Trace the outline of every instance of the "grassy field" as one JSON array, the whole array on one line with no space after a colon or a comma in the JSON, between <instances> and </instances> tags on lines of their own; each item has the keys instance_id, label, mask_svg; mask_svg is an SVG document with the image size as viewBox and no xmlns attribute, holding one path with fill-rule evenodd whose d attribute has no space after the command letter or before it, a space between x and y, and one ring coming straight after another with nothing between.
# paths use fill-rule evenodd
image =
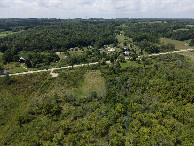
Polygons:
<instances>
[{"instance_id":1,"label":"grassy field","mask_svg":"<svg viewBox=\"0 0 194 146\"><path fill-rule=\"evenodd\" d=\"M119 43L123 43L124 41L128 41L127 42L132 40L132 39L123 35L116 35L116 39L117 38Z\"/></svg>"},{"instance_id":2,"label":"grassy field","mask_svg":"<svg viewBox=\"0 0 194 146\"><path fill-rule=\"evenodd\" d=\"M3 31L5 32L0 32L0 38L3 38L9 35L15 34L16 33L20 33L22 31L17 32L7 31Z\"/></svg>"},{"instance_id":3,"label":"grassy field","mask_svg":"<svg viewBox=\"0 0 194 146\"><path fill-rule=\"evenodd\" d=\"M4 67L5 69L9 69L10 71L10 73L19 73L27 71L27 70L23 68L19 62L12 62L10 63L5 65Z\"/></svg>"},{"instance_id":4,"label":"grassy field","mask_svg":"<svg viewBox=\"0 0 194 146\"><path fill-rule=\"evenodd\" d=\"M123 43L125 39L125 36L123 35L117 35L116 38L117 38L119 43Z\"/></svg>"},{"instance_id":5,"label":"grassy field","mask_svg":"<svg viewBox=\"0 0 194 146\"><path fill-rule=\"evenodd\" d=\"M130 66L143 67L143 63L141 61L139 65L136 61L126 61L126 63L120 63L122 68L130 67Z\"/></svg>"},{"instance_id":6,"label":"grassy field","mask_svg":"<svg viewBox=\"0 0 194 146\"><path fill-rule=\"evenodd\" d=\"M60 59L65 59L63 58L67 55L64 53L60 54L56 54L58 55Z\"/></svg>"},{"instance_id":7,"label":"grassy field","mask_svg":"<svg viewBox=\"0 0 194 146\"><path fill-rule=\"evenodd\" d=\"M180 29L172 30L175 31L175 32L180 30L181 31L188 31L190 29L182 28Z\"/></svg>"},{"instance_id":8,"label":"grassy field","mask_svg":"<svg viewBox=\"0 0 194 146\"><path fill-rule=\"evenodd\" d=\"M101 75L100 71L89 71L91 72L87 72L84 77L84 80L76 90L76 93L78 96L85 97L90 94L90 93L95 91L100 96L101 96L105 94L105 80L99 75Z\"/></svg>"},{"instance_id":9,"label":"grassy field","mask_svg":"<svg viewBox=\"0 0 194 146\"><path fill-rule=\"evenodd\" d=\"M11 69L10 68L10 73L17 73L26 72L27 70L21 67L16 67Z\"/></svg>"},{"instance_id":10,"label":"grassy field","mask_svg":"<svg viewBox=\"0 0 194 146\"><path fill-rule=\"evenodd\" d=\"M20 64L16 62L12 62L7 64L3 67L6 69L12 69L18 67L20 67Z\"/></svg>"},{"instance_id":11,"label":"grassy field","mask_svg":"<svg viewBox=\"0 0 194 146\"><path fill-rule=\"evenodd\" d=\"M191 41L191 39L187 40L184 41L185 44L189 44Z\"/></svg>"},{"instance_id":12,"label":"grassy field","mask_svg":"<svg viewBox=\"0 0 194 146\"><path fill-rule=\"evenodd\" d=\"M29 71L37 71L39 69L37 68L28 68Z\"/></svg>"},{"instance_id":13,"label":"grassy field","mask_svg":"<svg viewBox=\"0 0 194 146\"><path fill-rule=\"evenodd\" d=\"M3 38L7 36L8 35L10 35L14 33L11 31L3 31L5 32L0 32L0 38Z\"/></svg>"},{"instance_id":14,"label":"grassy field","mask_svg":"<svg viewBox=\"0 0 194 146\"><path fill-rule=\"evenodd\" d=\"M14 32L10 31L6 31L0 32L0 38L3 38L9 35L16 34L14 33L19 33L25 30L20 30L22 31Z\"/></svg>"},{"instance_id":15,"label":"grassy field","mask_svg":"<svg viewBox=\"0 0 194 146\"><path fill-rule=\"evenodd\" d=\"M194 64L194 51L190 51L188 52L183 52L179 53L181 54L188 57L188 59L189 57Z\"/></svg>"},{"instance_id":16,"label":"grassy field","mask_svg":"<svg viewBox=\"0 0 194 146\"><path fill-rule=\"evenodd\" d=\"M194 47L188 46L190 45L185 45L186 43L181 41L169 39L167 38L162 38L161 37L160 42L166 44L170 43L175 45L175 48L179 50L184 49L194 48Z\"/></svg>"},{"instance_id":17,"label":"grassy field","mask_svg":"<svg viewBox=\"0 0 194 146\"><path fill-rule=\"evenodd\" d=\"M116 48L115 51L117 52L121 52L121 49L120 48Z\"/></svg>"},{"instance_id":18,"label":"grassy field","mask_svg":"<svg viewBox=\"0 0 194 146\"><path fill-rule=\"evenodd\" d=\"M185 25L189 27L194 27L194 25Z\"/></svg>"}]
</instances>

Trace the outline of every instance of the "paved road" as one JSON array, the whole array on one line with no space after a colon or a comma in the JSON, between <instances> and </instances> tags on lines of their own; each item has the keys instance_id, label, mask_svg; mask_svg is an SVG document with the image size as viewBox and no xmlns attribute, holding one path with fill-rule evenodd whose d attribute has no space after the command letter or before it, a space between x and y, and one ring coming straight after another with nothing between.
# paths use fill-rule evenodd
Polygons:
<instances>
[{"instance_id":1,"label":"paved road","mask_svg":"<svg viewBox=\"0 0 194 146\"><path fill-rule=\"evenodd\" d=\"M9 74L9 76L14 76L28 74L37 73L41 72L45 72L57 70L65 69L72 68L72 66L65 66L67 67L54 68L41 70L33 71L23 72L21 73ZM79 65L75 65L73 66L74 68L77 67L85 66L98 64L98 62L93 62L95 63L83 64ZM0 77L4 77L7 75L0 75Z\"/></svg>"},{"instance_id":2,"label":"paved road","mask_svg":"<svg viewBox=\"0 0 194 146\"><path fill-rule=\"evenodd\" d=\"M21 73L9 74L9 76L14 76L18 75L31 74L33 73L44 72L58 70L70 68L72 68L72 66L65 66L67 67L55 68L47 69L43 70L33 71L23 72ZM154 54L146 55L149 56L155 56L167 54L176 53L184 52L189 51L193 51L194 49L185 49L187 50L182 50L169 52ZM75 65L73 66L74 68L77 67L92 65L98 64L98 62L93 62L95 63L83 64L79 65ZM0 75L0 77L4 77L7 75ZM143 56L138 56L138 58L140 58ZM125 59L130 59L126 57Z\"/></svg>"}]
</instances>

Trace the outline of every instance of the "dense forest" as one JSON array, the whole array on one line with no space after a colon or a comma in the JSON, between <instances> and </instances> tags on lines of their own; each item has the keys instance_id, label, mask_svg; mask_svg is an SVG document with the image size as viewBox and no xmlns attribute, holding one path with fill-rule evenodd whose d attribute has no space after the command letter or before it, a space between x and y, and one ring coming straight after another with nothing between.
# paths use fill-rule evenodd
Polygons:
<instances>
[{"instance_id":1,"label":"dense forest","mask_svg":"<svg viewBox=\"0 0 194 146\"><path fill-rule=\"evenodd\" d=\"M96 48L100 48L104 46L106 44L116 43L117 42L115 38L114 31L114 25L110 22L99 23L74 21L66 21L64 22L51 24L42 26L38 26L34 28L28 30L5 38L1 40L2 48L6 48L1 50L6 52L7 48L11 48L15 47L18 51L48 51L46 50L55 51L64 51L70 48L77 47L85 47L89 45L95 46Z\"/></svg>"},{"instance_id":2,"label":"dense forest","mask_svg":"<svg viewBox=\"0 0 194 146\"><path fill-rule=\"evenodd\" d=\"M20 26L25 28L20 30L28 30L12 35L10 35L4 38L0 39L0 49L2 53L9 49L15 48L19 51L65 51L70 48L77 47L86 47L89 45L95 46L97 50L107 44L117 43L115 36L116 32L119 35L122 30L128 38L133 38L133 42L140 42L145 40L152 43L159 43L159 37L165 37L170 38L181 41L190 39L194 39L194 27L189 27L188 28L189 24L194 25L194 21L191 19L186 23L184 19L172 20L162 20L161 23L153 23L145 19L145 22L141 22L137 19L125 20L100 20L96 21L88 20L63 20L57 19L56 21L47 19L18 20L10 21L12 20L0 20L0 25L3 29L1 30L8 30L12 28L16 28Z\"/></svg>"},{"instance_id":3,"label":"dense forest","mask_svg":"<svg viewBox=\"0 0 194 146\"><path fill-rule=\"evenodd\" d=\"M0 145L110 145L114 146L133 145L183 145L192 146L194 143L193 131L194 73L194 51L192 51L194 44L194 19L188 19L79 19L34 19L0 19L0 139ZM34 71L45 69L45 72L41 72L24 75L9 76L9 74ZM180 53L160 53L164 55L154 54L154 53L178 51L183 49L187 50ZM95 65L88 65L93 62L99 62ZM53 78L53 73L58 75ZM81 67L75 67L78 63ZM54 70L54 68L60 68L60 70ZM71 66L64 69L61 67ZM82 66L84 62L86 65Z\"/></svg>"}]
</instances>

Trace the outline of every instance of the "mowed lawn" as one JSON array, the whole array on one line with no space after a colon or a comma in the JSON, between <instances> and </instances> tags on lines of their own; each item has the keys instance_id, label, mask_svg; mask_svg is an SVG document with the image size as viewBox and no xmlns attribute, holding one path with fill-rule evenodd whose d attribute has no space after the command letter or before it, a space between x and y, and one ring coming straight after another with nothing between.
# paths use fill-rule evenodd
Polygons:
<instances>
[{"instance_id":1,"label":"mowed lawn","mask_svg":"<svg viewBox=\"0 0 194 146\"><path fill-rule=\"evenodd\" d=\"M12 62L7 64L3 67L6 69L10 70L10 73L17 73L26 72L27 70L22 67L20 63L16 62Z\"/></svg>"},{"instance_id":2,"label":"mowed lawn","mask_svg":"<svg viewBox=\"0 0 194 146\"><path fill-rule=\"evenodd\" d=\"M10 73L14 73L13 74L15 73L20 73L29 71L21 67L16 67L11 69L10 68Z\"/></svg>"},{"instance_id":3,"label":"mowed lawn","mask_svg":"<svg viewBox=\"0 0 194 146\"><path fill-rule=\"evenodd\" d=\"M182 41L174 40L167 38L162 38L161 37L160 42L166 44L170 43L175 45L175 48L179 50L184 49L194 48L194 47L189 46L189 45Z\"/></svg>"}]
</instances>

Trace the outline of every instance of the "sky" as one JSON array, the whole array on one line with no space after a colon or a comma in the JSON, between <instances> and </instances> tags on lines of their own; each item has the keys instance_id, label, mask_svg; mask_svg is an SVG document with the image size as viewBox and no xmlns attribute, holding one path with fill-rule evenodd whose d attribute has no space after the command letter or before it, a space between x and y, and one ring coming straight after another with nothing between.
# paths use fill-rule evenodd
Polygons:
<instances>
[{"instance_id":1,"label":"sky","mask_svg":"<svg viewBox=\"0 0 194 146\"><path fill-rule=\"evenodd\" d=\"M66 18L123 18L194 18L194 0L0 0L0 18Z\"/></svg>"}]
</instances>

